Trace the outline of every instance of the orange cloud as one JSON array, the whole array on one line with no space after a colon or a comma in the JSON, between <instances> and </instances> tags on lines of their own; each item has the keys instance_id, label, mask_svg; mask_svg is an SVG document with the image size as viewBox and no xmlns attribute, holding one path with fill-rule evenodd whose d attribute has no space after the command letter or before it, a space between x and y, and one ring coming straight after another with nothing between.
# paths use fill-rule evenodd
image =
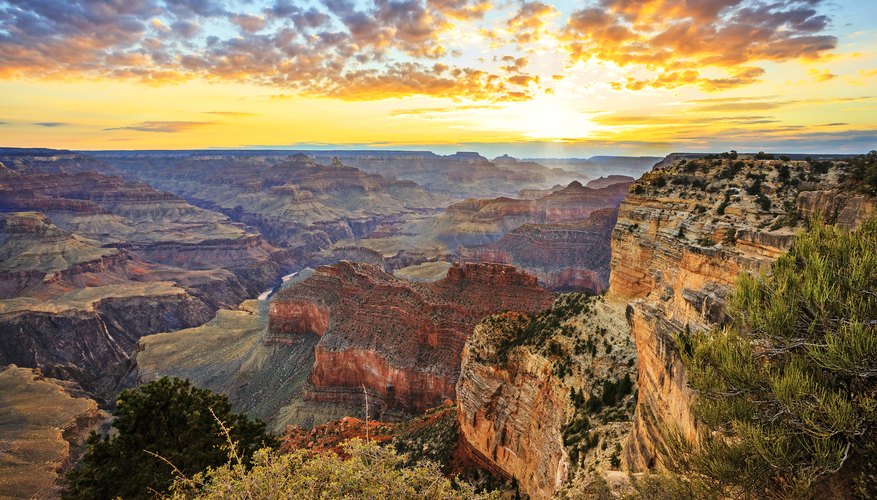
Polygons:
<instances>
[{"instance_id":1,"label":"orange cloud","mask_svg":"<svg viewBox=\"0 0 877 500\"><path fill-rule=\"evenodd\" d=\"M755 82L765 72L753 64L762 61L783 61L791 59L816 59L836 47L837 38L823 33L828 26L828 17L818 14L814 7L822 0L793 1L770 3L756 0L602 0L600 7L582 9L572 13L562 37L573 61L592 60L612 62L622 66L637 65L657 73L652 79L629 79L615 83L614 87L635 90L646 87L672 88L684 85L697 85L707 90L720 90ZM703 76L703 68L714 68L727 73L727 77L711 78Z\"/></svg>"},{"instance_id":2,"label":"orange cloud","mask_svg":"<svg viewBox=\"0 0 877 500\"><path fill-rule=\"evenodd\" d=\"M553 6L537 1L523 2L515 15L507 21L507 27L516 43L523 44L534 42L540 40L545 33L545 27L547 22L547 18L556 15L557 11Z\"/></svg>"}]
</instances>

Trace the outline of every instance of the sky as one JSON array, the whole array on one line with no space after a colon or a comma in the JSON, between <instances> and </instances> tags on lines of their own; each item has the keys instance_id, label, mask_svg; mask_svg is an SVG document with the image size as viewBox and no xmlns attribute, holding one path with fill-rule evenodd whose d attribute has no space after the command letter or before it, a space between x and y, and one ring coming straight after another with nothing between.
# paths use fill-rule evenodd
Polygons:
<instances>
[{"instance_id":1,"label":"sky","mask_svg":"<svg viewBox=\"0 0 877 500\"><path fill-rule=\"evenodd\" d=\"M301 1L279 0L0 0L0 146L78 149L331 148L431 150L442 154L471 149L490 156L506 153L521 157L587 157L601 154L662 155L675 151L745 151L862 153L877 148L877 17L871 0L605 0L525 2L500 0L321 0Z\"/></svg>"}]
</instances>

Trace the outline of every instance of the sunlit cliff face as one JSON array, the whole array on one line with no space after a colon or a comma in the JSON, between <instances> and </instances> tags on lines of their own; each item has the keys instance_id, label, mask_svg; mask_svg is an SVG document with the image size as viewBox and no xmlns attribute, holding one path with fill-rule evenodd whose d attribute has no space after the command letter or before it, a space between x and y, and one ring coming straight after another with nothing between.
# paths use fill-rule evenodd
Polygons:
<instances>
[{"instance_id":1,"label":"sunlit cliff face","mask_svg":"<svg viewBox=\"0 0 877 500\"><path fill-rule=\"evenodd\" d=\"M3 145L117 149L150 148L285 146L429 147L441 151L465 146L532 156L736 148L841 151L862 151L876 146L877 36L868 2L807 0L608 0L521 2L478 0L279 1L147 0L0 0L0 135Z\"/></svg>"}]
</instances>

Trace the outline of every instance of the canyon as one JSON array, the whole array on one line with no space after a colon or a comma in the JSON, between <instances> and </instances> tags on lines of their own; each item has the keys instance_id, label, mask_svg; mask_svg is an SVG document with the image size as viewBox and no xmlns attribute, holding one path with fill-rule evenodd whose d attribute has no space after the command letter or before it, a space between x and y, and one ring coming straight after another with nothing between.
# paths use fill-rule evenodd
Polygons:
<instances>
[{"instance_id":1,"label":"canyon","mask_svg":"<svg viewBox=\"0 0 877 500\"><path fill-rule=\"evenodd\" d=\"M181 376L228 394L237 407L264 418L274 429L283 429L288 423L308 427L342 417L360 414L367 396L372 418L395 420L411 416L454 399L463 345L474 327L483 317L505 310L538 311L553 303L554 294L538 286L535 278L506 265L472 264L449 267L445 278L434 282L411 282L399 279L372 265L345 261L316 269L312 275L290 284L275 294L269 303L250 301L236 311L221 311L212 321L200 327L145 337L140 341L128 379L133 383L148 381L163 375Z\"/></svg>"},{"instance_id":2,"label":"canyon","mask_svg":"<svg viewBox=\"0 0 877 500\"><path fill-rule=\"evenodd\" d=\"M100 398L113 396L118 369L122 369L139 336L193 326L207 322L218 308L233 306L274 282L278 273L292 265L290 256L220 214L192 206L179 198L146 185L95 172L109 167L96 160L72 153L31 155L3 150L0 155L0 258L0 363L40 369L51 377L74 380Z\"/></svg>"},{"instance_id":3,"label":"canyon","mask_svg":"<svg viewBox=\"0 0 877 500\"><path fill-rule=\"evenodd\" d=\"M842 157L762 159L747 155L672 154L634 182L630 177L646 158L612 170L613 160L540 162L462 153L450 156L359 152L78 152L0 149L0 367L0 381L13 395L50 386L63 425L32 417L35 426L70 427L39 474L41 485L56 485L85 430L99 425L116 391L169 374L228 395L236 410L264 419L274 432L287 434L287 447L338 447L337 435L361 435L366 399L371 428L389 442L414 419L425 417L431 438L448 441L434 457L457 472L480 469L533 497L580 496L596 479L661 468L667 434L678 431L692 440L698 427L690 411L693 399L674 340L678 334L723 325L725 301L739 273L761 270L781 255L814 216L848 229L877 211L876 199L850 188ZM23 411L31 404L18 398L8 404ZM584 178L573 169L600 164Z\"/></svg>"},{"instance_id":4,"label":"canyon","mask_svg":"<svg viewBox=\"0 0 877 500\"><path fill-rule=\"evenodd\" d=\"M0 440L3 444L0 454L0 498L41 498L60 497L62 475L74 464L90 431L99 429L110 417L99 408L97 402L77 393L72 383L45 377L40 371L9 365L0 370Z\"/></svg>"}]
</instances>

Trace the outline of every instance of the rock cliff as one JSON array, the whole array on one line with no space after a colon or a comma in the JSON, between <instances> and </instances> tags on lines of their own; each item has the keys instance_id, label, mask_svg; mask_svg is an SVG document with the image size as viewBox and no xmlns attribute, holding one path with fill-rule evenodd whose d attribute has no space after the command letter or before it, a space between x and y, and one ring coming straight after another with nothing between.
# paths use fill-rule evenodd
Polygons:
<instances>
[{"instance_id":1,"label":"rock cliff","mask_svg":"<svg viewBox=\"0 0 877 500\"><path fill-rule=\"evenodd\" d=\"M101 155L112 167L123 172L127 178L146 181L160 189L173 193L196 205L223 213L234 220L253 228L274 245L287 247L303 266L313 253L326 249L339 240L360 238L379 228L382 223L401 220L443 207L449 202L447 198L424 190L413 182L390 179L343 165L337 160L321 165L303 154L278 156L264 155L243 157L239 156L192 154L157 154L143 157L124 153Z\"/></svg>"},{"instance_id":2,"label":"rock cliff","mask_svg":"<svg viewBox=\"0 0 877 500\"><path fill-rule=\"evenodd\" d=\"M795 234L804 228L805 221L819 211L829 221L850 228L866 214L875 212L875 201L843 186L842 161L756 160L751 157L711 159L674 154L639 180L621 206L612 239L610 300L629 302L627 315L639 356L639 394L634 428L625 448L626 461L633 471L648 468L660 463L662 443L667 432L677 430L692 438L695 430L690 408L692 395L686 384L685 371L674 346L674 335L687 329L707 328L722 322L724 300L740 273L761 269L787 250Z\"/></svg>"},{"instance_id":3,"label":"rock cliff","mask_svg":"<svg viewBox=\"0 0 877 500\"><path fill-rule=\"evenodd\" d=\"M635 351L622 315L623 304L609 304L601 297L572 294L561 296L552 308L537 314L507 313L487 318L478 325L464 348L461 373L457 386L457 406L463 439L477 453L500 470L504 476L514 478L522 492L534 498L550 498L570 481L590 481L594 469L619 468L621 444L629 429L634 406L632 377L635 373Z\"/></svg>"},{"instance_id":4,"label":"rock cliff","mask_svg":"<svg viewBox=\"0 0 877 500\"><path fill-rule=\"evenodd\" d=\"M336 265L319 267L312 276L279 292L271 302L268 344L294 344L312 334L321 336L314 353L315 358L305 399L317 402L360 402L365 386L376 415L399 415L422 411L454 397L461 350L466 339L481 318L502 310L532 311L544 308L553 301L552 294L537 285L535 277L519 272L511 266L475 264L450 267L446 278L433 283L414 283L398 279L371 265L342 262Z\"/></svg>"},{"instance_id":5,"label":"rock cliff","mask_svg":"<svg viewBox=\"0 0 877 500\"><path fill-rule=\"evenodd\" d=\"M489 244L497 240L510 231L524 224L574 224L587 220L592 213L601 209L617 207L627 194L627 185L622 183L599 189L593 189L582 186L579 182L572 182L566 187L536 199L517 199L507 198L485 199L471 199L451 205L430 227L423 228L425 233L453 248L460 246L468 247Z\"/></svg>"},{"instance_id":6,"label":"rock cliff","mask_svg":"<svg viewBox=\"0 0 877 500\"><path fill-rule=\"evenodd\" d=\"M514 265L536 275L544 286L557 291L586 290L597 294L608 288L611 235L616 222L617 210L612 207L593 211L587 218L579 222L563 224L526 224L510 231L495 242L488 245L460 248L458 252L462 260L505 263Z\"/></svg>"}]
</instances>

